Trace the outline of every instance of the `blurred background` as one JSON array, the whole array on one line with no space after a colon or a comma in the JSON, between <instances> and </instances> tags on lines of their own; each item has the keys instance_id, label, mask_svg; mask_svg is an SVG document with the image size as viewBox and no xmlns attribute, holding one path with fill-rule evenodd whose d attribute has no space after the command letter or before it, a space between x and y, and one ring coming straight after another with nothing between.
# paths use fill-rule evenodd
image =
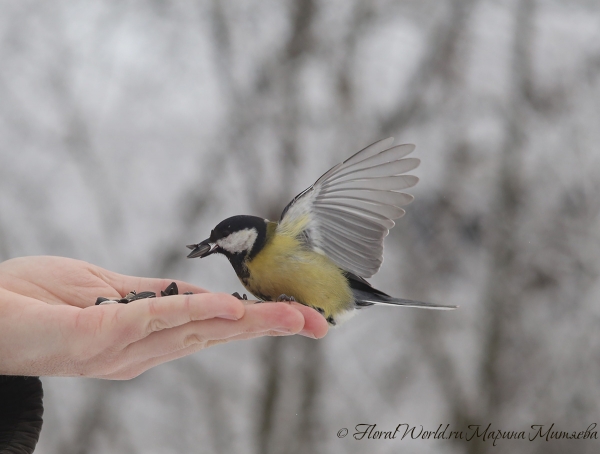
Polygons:
<instances>
[{"instance_id":1,"label":"blurred background","mask_svg":"<svg viewBox=\"0 0 600 454\"><path fill-rule=\"evenodd\" d=\"M529 431L532 424L555 425L554 430L581 431L600 419L600 286L597 279L600 268L600 4L595 0L426 0L148 1L0 1L0 260L27 255L53 254L85 260L121 273L183 279L216 291L244 291L226 259L186 260L186 244L203 240L221 219L236 214L253 214L276 220L285 204L331 166L374 141L393 135L398 143L417 143L419 185L411 192L417 197L385 241L385 264L371 282L389 294L461 306L459 310L441 313L380 307L364 311L319 342L299 337L254 340L218 346L161 366L127 382L45 377L45 422L37 452L41 454L128 453L395 453L407 448L414 453L528 453L597 452L599 441L510 441L390 440L353 440L356 424L377 424L377 429L392 430L401 422L434 431L440 423L465 432L471 423L497 430ZM351 432L344 440L335 436L342 427Z\"/></svg>"}]
</instances>

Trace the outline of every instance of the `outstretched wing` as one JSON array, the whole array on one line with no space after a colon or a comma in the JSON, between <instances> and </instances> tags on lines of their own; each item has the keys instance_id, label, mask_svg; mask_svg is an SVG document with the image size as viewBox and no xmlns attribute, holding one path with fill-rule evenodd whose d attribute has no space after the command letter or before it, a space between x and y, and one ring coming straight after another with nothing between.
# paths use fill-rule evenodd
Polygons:
<instances>
[{"instance_id":1,"label":"outstretched wing","mask_svg":"<svg viewBox=\"0 0 600 454\"><path fill-rule=\"evenodd\" d=\"M312 247L327 255L341 268L364 278L370 277L378 271L383 261L383 240L395 224L393 220L401 217L405 212L401 207L411 202L414 196L399 191L414 186L419 180L416 176L404 174L418 167L420 161L415 158L404 158L416 148L410 144L393 146L393 137L372 144L329 170L313 185L295 197L282 213L278 228L280 232L296 232L297 226L302 226L302 233Z\"/></svg>"}]
</instances>

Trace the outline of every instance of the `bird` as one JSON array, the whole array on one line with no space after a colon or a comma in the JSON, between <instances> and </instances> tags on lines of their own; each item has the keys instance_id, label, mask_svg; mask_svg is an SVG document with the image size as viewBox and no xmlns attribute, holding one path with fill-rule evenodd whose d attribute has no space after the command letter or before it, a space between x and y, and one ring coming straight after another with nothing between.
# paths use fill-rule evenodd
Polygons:
<instances>
[{"instance_id":1,"label":"bird","mask_svg":"<svg viewBox=\"0 0 600 454\"><path fill-rule=\"evenodd\" d=\"M339 325L355 314L356 310L375 305L385 305L437 309L453 309L457 307L393 297L373 287L366 279L377 273L383 262L383 242L396 220L405 214L403 207L412 201L414 197L402 191L416 185L419 179L415 176L406 174L419 166L421 160L407 156L415 150L415 144L404 144L393 146L394 137L373 143L327 171L312 185L297 195L284 209L278 222L251 215L236 215L223 220L212 230L208 239L186 247L191 250L187 258L203 258L216 253L224 255L229 261L244 287L262 302L273 301L295 301L315 309L325 317L330 326Z\"/></svg>"}]
</instances>

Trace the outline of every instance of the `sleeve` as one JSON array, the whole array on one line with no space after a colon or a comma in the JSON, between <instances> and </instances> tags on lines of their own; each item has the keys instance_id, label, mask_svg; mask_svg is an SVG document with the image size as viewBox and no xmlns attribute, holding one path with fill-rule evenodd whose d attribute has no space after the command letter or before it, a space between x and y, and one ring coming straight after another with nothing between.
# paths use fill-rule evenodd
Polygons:
<instances>
[{"instance_id":1,"label":"sleeve","mask_svg":"<svg viewBox=\"0 0 600 454\"><path fill-rule=\"evenodd\" d=\"M43 390L41 380L37 377L7 376L0 376L0 454L29 454L33 452L38 441L42 426L43 404Z\"/></svg>"}]
</instances>

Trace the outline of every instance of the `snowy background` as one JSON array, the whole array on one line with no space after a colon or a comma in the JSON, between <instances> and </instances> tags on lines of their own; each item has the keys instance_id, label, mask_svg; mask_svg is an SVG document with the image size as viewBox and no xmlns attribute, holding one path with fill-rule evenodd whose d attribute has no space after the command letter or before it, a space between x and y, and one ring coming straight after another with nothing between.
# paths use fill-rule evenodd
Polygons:
<instances>
[{"instance_id":1,"label":"snowy background","mask_svg":"<svg viewBox=\"0 0 600 454\"><path fill-rule=\"evenodd\" d=\"M226 259L186 260L186 244L201 241L223 217L248 213L276 220L285 204L331 166L374 141L393 135L398 143L415 143L421 163L415 200L386 240L385 262L372 284L394 295L461 306L452 313L389 308L368 309L319 342L299 337L255 340L218 346L161 366L127 382L45 377L45 422L37 452L41 454L146 453L399 453L527 453L598 452L599 441L492 441L353 440L354 425L367 422L387 431L402 422L435 430L440 423L465 432L470 423L502 430L529 431L532 424L554 424L557 430L579 431L600 420L600 177L600 3L596 0L217 1L0 1L0 260L26 255L52 254L82 259L121 273L183 279L216 291L243 291ZM343 440L335 435L342 427L351 431Z\"/></svg>"}]
</instances>

